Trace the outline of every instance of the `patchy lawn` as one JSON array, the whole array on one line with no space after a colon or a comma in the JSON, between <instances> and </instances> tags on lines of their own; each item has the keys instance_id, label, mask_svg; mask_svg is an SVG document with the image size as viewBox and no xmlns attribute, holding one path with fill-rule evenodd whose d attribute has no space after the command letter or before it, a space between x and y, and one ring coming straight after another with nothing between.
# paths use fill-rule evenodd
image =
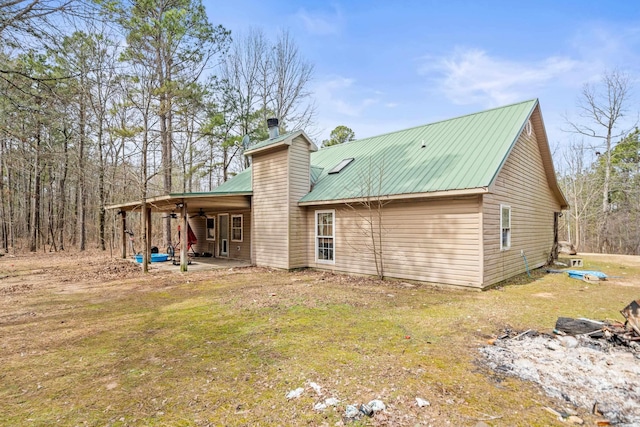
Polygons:
<instances>
[{"instance_id":1,"label":"patchy lawn","mask_svg":"<svg viewBox=\"0 0 640 427\"><path fill-rule=\"evenodd\" d=\"M380 399L388 406L385 412L361 420L354 425L439 425L474 426L481 420L489 425L530 426L562 425L545 407L562 409L566 403L546 397L534 384L498 375L485 368L478 349L506 329L551 331L558 316L624 320L618 311L640 295L640 264L637 257L586 257L586 268L598 268L615 278L596 286L560 275L535 272L534 279L519 277L511 284L484 293L443 289L397 281L385 281L307 271L285 272L256 268L181 273L156 271L144 276L134 264L100 255L41 254L0 258L0 423L4 425L155 425L159 426L250 425L334 425L342 423L345 405ZM329 397L337 397L341 403L322 412L313 411L313 405ZM284 395L300 386L306 388L301 397L287 400ZM596 418L578 407L577 414L592 426ZM417 407L416 396L431 402L429 406ZM321 386L321 396L310 385L311 381Z\"/></svg>"}]
</instances>

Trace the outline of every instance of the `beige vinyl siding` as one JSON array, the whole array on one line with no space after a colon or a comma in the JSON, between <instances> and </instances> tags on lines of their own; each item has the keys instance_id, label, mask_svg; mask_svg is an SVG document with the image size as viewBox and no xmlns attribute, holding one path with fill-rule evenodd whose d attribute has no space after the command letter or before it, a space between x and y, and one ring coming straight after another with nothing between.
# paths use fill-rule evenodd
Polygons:
<instances>
[{"instance_id":1,"label":"beige vinyl siding","mask_svg":"<svg viewBox=\"0 0 640 427\"><path fill-rule=\"evenodd\" d=\"M288 268L288 255L289 251L288 238L288 175L287 145L278 150L254 156L252 168L253 196L252 203L253 225L252 236L254 244L254 263L259 266L269 266L279 268Z\"/></svg>"},{"instance_id":2,"label":"beige vinyl siding","mask_svg":"<svg viewBox=\"0 0 640 427\"><path fill-rule=\"evenodd\" d=\"M480 235L478 231L480 226L479 196L462 199L422 200L390 203L383 208L383 239L384 275L390 277L480 288L481 281ZM321 207L335 209L335 265L315 263L315 229L309 227L307 256L311 267L351 273L375 275L376 270L369 233L362 233L366 223L362 217L369 215L366 208L358 207L355 211L343 205ZM308 207L307 224L314 224L316 208Z\"/></svg>"},{"instance_id":3,"label":"beige vinyl siding","mask_svg":"<svg viewBox=\"0 0 640 427\"><path fill-rule=\"evenodd\" d=\"M247 209L248 210L232 210L223 213L229 213L229 229L230 237L228 245L229 245L229 258L234 259L247 260L251 260L251 211ZM231 221L232 215L237 215L240 214L243 216L243 242L236 242L231 240Z\"/></svg>"},{"instance_id":4,"label":"beige vinyl siding","mask_svg":"<svg viewBox=\"0 0 640 427\"><path fill-rule=\"evenodd\" d=\"M536 268L545 264L553 243L553 224L554 212L560 211L560 205L549 186L541 154L534 129L531 135L527 136L525 130L520 136L498 176L489 194L485 195L482 204L484 222L483 231L484 263L484 286L488 286L525 271L525 264L520 250L524 250L530 269ZM511 247L507 250L500 251L500 204L511 206Z\"/></svg>"},{"instance_id":5,"label":"beige vinyl siding","mask_svg":"<svg viewBox=\"0 0 640 427\"><path fill-rule=\"evenodd\" d=\"M288 150L289 156L289 222L288 226L289 234L289 263L288 268L307 267L306 246L307 242L306 237L307 223L306 212L304 208L298 206L298 201L306 194L310 191L310 159L309 146L304 137L300 136L293 139L292 143Z\"/></svg>"},{"instance_id":6,"label":"beige vinyl siding","mask_svg":"<svg viewBox=\"0 0 640 427\"><path fill-rule=\"evenodd\" d=\"M216 224L216 240L210 240L206 238L206 218L190 218L189 222L199 242L193 248L198 252L209 252L215 256L219 256L219 240L218 231L220 214L229 214L229 220L231 224L231 216L240 214L243 215L243 242L232 242L230 238L228 245L229 254L228 258L244 260L251 260L251 209L244 209L241 210L207 211L206 216L215 218Z\"/></svg>"}]
</instances>

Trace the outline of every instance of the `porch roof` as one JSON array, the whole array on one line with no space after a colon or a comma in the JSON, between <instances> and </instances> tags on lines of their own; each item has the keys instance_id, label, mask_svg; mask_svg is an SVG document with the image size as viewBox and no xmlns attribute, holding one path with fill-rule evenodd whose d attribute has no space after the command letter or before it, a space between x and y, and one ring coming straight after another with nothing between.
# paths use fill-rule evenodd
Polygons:
<instances>
[{"instance_id":1,"label":"porch roof","mask_svg":"<svg viewBox=\"0 0 640 427\"><path fill-rule=\"evenodd\" d=\"M180 212L179 204L186 204L188 215L197 214L200 210L209 211L223 209L237 209L250 207L250 198L251 192L245 193L239 192L218 194L210 192L202 192L200 193L173 193L166 195L148 198L146 202L152 212L164 212L169 213L173 211ZM120 211L128 212L139 211L143 202L136 201L106 206L108 210L116 209Z\"/></svg>"}]
</instances>

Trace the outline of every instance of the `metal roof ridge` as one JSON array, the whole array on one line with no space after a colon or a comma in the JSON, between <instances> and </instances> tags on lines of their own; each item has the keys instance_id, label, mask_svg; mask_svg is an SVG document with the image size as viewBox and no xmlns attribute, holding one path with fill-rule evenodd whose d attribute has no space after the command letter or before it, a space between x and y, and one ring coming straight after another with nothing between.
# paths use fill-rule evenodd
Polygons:
<instances>
[{"instance_id":1,"label":"metal roof ridge","mask_svg":"<svg viewBox=\"0 0 640 427\"><path fill-rule=\"evenodd\" d=\"M488 109L466 114L450 118L440 120L399 130L384 133L364 138L346 142L342 144L338 144L322 148L322 150L328 150L332 148L335 148L373 139L402 132L413 130L437 124L451 121L486 113L497 110L513 107L515 106L532 102L539 102L538 98L533 98L527 100Z\"/></svg>"}]
</instances>

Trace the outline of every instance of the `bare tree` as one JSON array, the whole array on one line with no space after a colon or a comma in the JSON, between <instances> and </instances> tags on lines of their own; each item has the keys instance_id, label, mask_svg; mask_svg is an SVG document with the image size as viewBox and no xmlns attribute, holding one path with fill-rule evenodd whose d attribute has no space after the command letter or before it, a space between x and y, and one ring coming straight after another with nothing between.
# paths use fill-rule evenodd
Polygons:
<instances>
[{"instance_id":1,"label":"bare tree","mask_svg":"<svg viewBox=\"0 0 640 427\"><path fill-rule=\"evenodd\" d=\"M631 81L628 75L617 70L603 73L600 85L585 84L578 100L578 106L579 115L584 121L577 121L567 120L572 132L600 140L604 142L603 153L605 157L604 166L604 177L602 191L602 219L600 227L600 249L604 251L607 246L607 224L610 208L609 204L611 173L611 155L612 141L627 134L630 129L620 129L620 121L627 113L631 87Z\"/></svg>"},{"instance_id":2,"label":"bare tree","mask_svg":"<svg viewBox=\"0 0 640 427\"><path fill-rule=\"evenodd\" d=\"M595 222L593 203L598 197L600 190L600 183L594 176L593 170L584 164L587 150L584 141L572 143L569 150L564 153L564 159L567 169L559 181L564 193L570 201L571 209L565 217L567 236L568 240L574 244L577 250L584 249L589 238L586 232L586 225L591 221Z\"/></svg>"},{"instance_id":3,"label":"bare tree","mask_svg":"<svg viewBox=\"0 0 640 427\"><path fill-rule=\"evenodd\" d=\"M33 35L42 31L42 24L49 24L48 18L54 14L70 10L75 0L60 1L58 0L4 0L0 2L0 36L7 39L8 33L29 34Z\"/></svg>"},{"instance_id":4,"label":"bare tree","mask_svg":"<svg viewBox=\"0 0 640 427\"><path fill-rule=\"evenodd\" d=\"M308 86L313 76L313 65L302 57L297 46L288 31L283 31L279 36L272 50L272 56L271 63L274 83L271 93L271 101L267 106L274 111L281 123L292 129L303 129L309 127L313 122L315 115L315 106L311 99L311 93Z\"/></svg>"},{"instance_id":5,"label":"bare tree","mask_svg":"<svg viewBox=\"0 0 640 427\"><path fill-rule=\"evenodd\" d=\"M222 109L223 120L219 127L226 130L223 143L225 156L223 163L225 167L224 175L227 175L226 167L238 150L240 139L248 134L253 141L267 137L266 118L275 117L279 119L281 130L305 129L312 125L315 117L315 106L312 101L309 85L313 75L313 65L302 56L295 42L288 32L282 32L274 42L268 40L260 29L253 29L245 36L236 38L222 66L218 102ZM243 167L250 166L247 158ZM238 145L231 151L233 143Z\"/></svg>"},{"instance_id":6,"label":"bare tree","mask_svg":"<svg viewBox=\"0 0 640 427\"><path fill-rule=\"evenodd\" d=\"M347 210L353 213L358 219L357 227L361 235L365 238L364 249L366 254L373 257L377 276L381 279L385 278L383 251L384 246L383 239L385 234L384 219L384 206L389 203L389 199L382 194L384 178L384 159L377 163L370 159L367 168L359 173L357 180L357 186L353 195L354 202L346 203ZM350 246L354 246L357 253L362 252L362 247L347 242Z\"/></svg>"}]
</instances>

